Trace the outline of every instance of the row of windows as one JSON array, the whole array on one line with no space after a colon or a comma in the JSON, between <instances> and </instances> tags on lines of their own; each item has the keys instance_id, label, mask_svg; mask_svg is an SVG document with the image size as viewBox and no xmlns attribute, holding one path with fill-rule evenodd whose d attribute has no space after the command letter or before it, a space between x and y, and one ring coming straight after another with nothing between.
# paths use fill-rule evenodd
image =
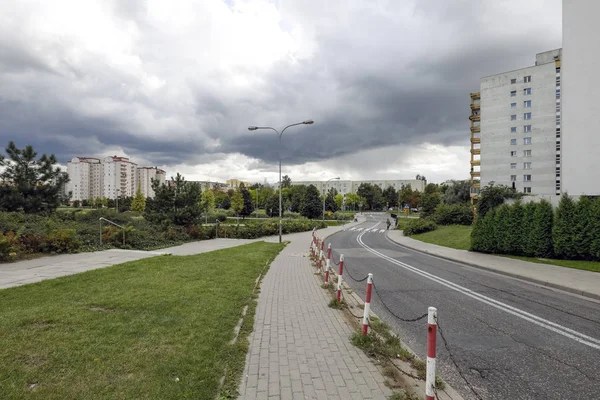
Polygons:
<instances>
[{"instance_id":1,"label":"row of windows","mask_svg":"<svg viewBox=\"0 0 600 400\"><path fill-rule=\"evenodd\" d=\"M523 138L523 143L524 145L528 145L532 143L532 138L530 137L527 137ZM517 145L517 140L518 139L514 138L510 140L510 144L513 145Z\"/></svg>"},{"instance_id":2,"label":"row of windows","mask_svg":"<svg viewBox=\"0 0 600 400\"><path fill-rule=\"evenodd\" d=\"M532 151L530 150L524 150L523 152L523 156L526 157L531 157L532 153ZM517 151L511 151L510 153L511 157L516 157L517 155ZM559 147L559 146L560 145L556 146Z\"/></svg>"},{"instance_id":3,"label":"row of windows","mask_svg":"<svg viewBox=\"0 0 600 400\"><path fill-rule=\"evenodd\" d=\"M526 76L523 78L523 82L525 83L527 83L531 82L531 76ZM511 79L511 84L515 84L517 83L517 79L516 78L512 78L514 79Z\"/></svg>"},{"instance_id":4,"label":"row of windows","mask_svg":"<svg viewBox=\"0 0 600 400\"><path fill-rule=\"evenodd\" d=\"M532 113L530 112L528 112L523 114L523 118L524 120L528 120L532 119ZM517 120L517 115L515 114L511 114L510 118L511 120L512 121Z\"/></svg>"},{"instance_id":5,"label":"row of windows","mask_svg":"<svg viewBox=\"0 0 600 400\"><path fill-rule=\"evenodd\" d=\"M526 108L530 108L532 105L532 101L530 100L526 100L523 102L523 106ZM512 108L516 108L517 104L518 103L511 103L510 106Z\"/></svg>"},{"instance_id":6,"label":"row of windows","mask_svg":"<svg viewBox=\"0 0 600 400\"><path fill-rule=\"evenodd\" d=\"M531 169L531 162L526 162L524 163L523 164L523 169ZM510 163L510 169L516 169L517 167L517 163Z\"/></svg>"},{"instance_id":7,"label":"row of windows","mask_svg":"<svg viewBox=\"0 0 600 400\"><path fill-rule=\"evenodd\" d=\"M531 95L532 91L532 89L530 88L524 88L523 91L523 95ZM516 97L517 91L515 90L513 91L511 91L510 94L511 97Z\"/></svg>"},{"instance_id":8,"label":"row of windows","mask_svg":"<svg viewBox=\"0 0 600 400\"><path fill-rule=\"evenodd\" d=\"M527 133L532 131L532 125L524 125L523 128L523 132ZM516 133L517 131L517 127L511 127L510 132L512 133Z\"/></svg>"},{"instance_id":9,"label":"row of windows","mask_svg":"<svg viewBox=\"0 0 600 400\"><path fill-rule=\"evenodd\" d=\"M527 175L523 175L523 180L524 182L528 182L532 181L531 175L529 174ZM511 175L510 178L511 182L516 182L517 178L517 175Z\"/></svg>"}]
</instances>

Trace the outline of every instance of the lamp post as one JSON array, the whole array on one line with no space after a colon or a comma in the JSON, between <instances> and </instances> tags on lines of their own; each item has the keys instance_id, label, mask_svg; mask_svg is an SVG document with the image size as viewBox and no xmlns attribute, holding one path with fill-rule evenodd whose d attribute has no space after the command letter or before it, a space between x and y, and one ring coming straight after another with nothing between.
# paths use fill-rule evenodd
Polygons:
<instances>
[{"instance_id":1,"label":"lamp post","mask_svg":"<svg viewBox=\"0 0 600 400\"><path fill-rule=\"evenodd\" d=\"M283 242L282 241L282 192L281 169L281 140L283 132L288 128L299 125L310 125L315 122L312 120L305 120L305 121L289 125L282 129L281 132L276 129L272 127L264 126L249 126L247 130L254 131L260 129L267 129L275 131L277 133L279 141L279 156L278 154L279 162L279 243Z\"/></svg>"},{"instance_id":2,"label":"lamp post","mask_svg":"<svg viewBox=\"0 0 600 400\"><path fill-rule=\"evenodd\" d=\"M119 212L118 205L118 201L120 189L116 189L116 200L115 198L116 206L116 210L117 214Z\"/></svg>"},{"instance_id":3,"label":"lamp post","mask_svg":"<svg viewBox=\"0 0 600 400\"><path fill-rule=\"evenodd\" d=\"M332 180L338 180L341 178L339 177L334 177L336 178L332 178L327 181L326 180L325 187L323 202L323 210L322 219L324 222L325 208L325 202L327 195L327 184Z\"/></svg>"}]
</instances>

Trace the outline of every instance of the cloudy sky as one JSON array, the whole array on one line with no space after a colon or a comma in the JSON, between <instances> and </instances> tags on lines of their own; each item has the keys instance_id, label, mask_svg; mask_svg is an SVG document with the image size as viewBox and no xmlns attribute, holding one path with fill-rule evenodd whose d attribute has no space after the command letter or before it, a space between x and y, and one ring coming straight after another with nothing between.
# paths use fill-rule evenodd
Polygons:
<instances>
[{"instance_id":1,"label":"cloudy sky","mask_svg":"<svg viewBox=\"0 0 600 400\"><path fill-rule=\"evenodd\" d=\"M283 171L294 180L340 178L345 179L412 179L418 172L434 182L469 177L469 92L478 90L480 77L533 64L536 53L561 47L561 0L168 0L1 0L0 9L0 144L13 140L20 146L31 144L40 152L54 153L63 164L74 156L126 155L139 164L161 166L171 175L179 171L189 179L275 181L277 177L278 143L274 131L247 131L248 124L278 127L313 118L315 125L292 127L282 135Z\"/></svg>"}]
</instances>

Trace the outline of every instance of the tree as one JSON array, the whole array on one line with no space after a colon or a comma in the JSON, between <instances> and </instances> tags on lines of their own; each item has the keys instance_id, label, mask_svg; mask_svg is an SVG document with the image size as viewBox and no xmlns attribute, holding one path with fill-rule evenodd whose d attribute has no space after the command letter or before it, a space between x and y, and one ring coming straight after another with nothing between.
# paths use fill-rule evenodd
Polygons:
<instances>
[{"instance_id":1,"label":"tree","mask_svg":"<svg viewBox=\"0 0 600 400\"><path fill-rule=\"evenodd\" d=\"M162 185L157 181L153 181L152 185L155 195L152 202L147 202L144 216L151 222L156 223L162 223L179 225L188 227L197 222L202 212L199 204L201 199L201 189L198 183L185 181L184 177L179 174L173 179L173 185ZM119 199L119 206L121 206L122 199Z\"/></svg>"},{"instance_id":2,"label":"tree","mask_svg":"<svg viewBox=\"0 0 600 400\"><path fill-rule=\"evenodd\" d=\"M347 206L352 208L352 210L357 210L360 202L361 202L361 199L359 195L355 193L347 193L345 197Z\"/></svg>"},{"instance_id":3,"label":"tree","mask_svg":"<svg viewBox=\"0 0 600 400\"><path fill-rule=\"evenodd\" d=\"M447 204L462 204L470 202L470 195L471 183L467 180L455 180L446 186L443 197L443 202Z\"/></svg>"},{"instance_id":4,"label":"tree","mask_svg":"<svg viewBox=\"0 0 600 400\"><path fill-rule=\"evenodd\" d=\"M336 189L334 188L330 188L325 197L325 210L327 211L336 212L338 209L337 205L335 201L335 197L338 193Z\"/></svg>"},{"instance_id":5,"label":"tree","mask_svg":"<svg viewBox=\"0 0 600 400\"><path fill-rule=\"evenodd\" d=\"M64 198L64 189L69 180L68 175L55 165L57 161L53 153L49 156L44 154L36 160L38 153L34 151L32 146L27 146L23 149L17 148L14 142L10 141L6 150L8 157L0 154L0 169L4 169L0 175L0 210L7 211L22 211L26 213L53 213Z\"/></svg>"},{"instance_id":6,"label":"tree","mask_svg":"<svg viewBox=\"0 0 600 400\"><path fill-rule=\"evenodd\" d=\"M141 187L138 186L136 193L132 201L131 208L132 211L139 212L144 212L146 205L146 199L142 193L141 191Z\"/></svg>"},{"instance_id":7,"label":"tree","mask_svg":"<svg viewBox=\"0 0 600 400\"><path fill-rule=\"evenodd\" d=\"M411 208L412 207L416 207L418 205L416 204L412 204L411 202L413 194L413 192L412 188L410 184L406 185L402 185L400 190L397 192L399 207L403 208L405 204L409 204Z\"/></svg>"},{"instance_id":8,"label":"tree","mask_svg":"<svg viewBox=\"0 0 600 400\"><path fill-rule=\"evenodd\" d=\"M426 177L423 175L417 174L415 178L417 180L426 181Z\"/></svg>"},{"instance_id":9,"label":"tree","mask_svg":"<svg viewBox=\"0 0 600 400\"><path fill-rule=\"evenodd\" d=\"M240 214L241 214L243 218L250 215L254 210L254 205L252 199L252 197L250 193L243 183L242 183L239 188L239 192L241 193L243 200L243 206Z\"/></svg>"},{"instance_id":10,"label":"tree","mask_svg":"<svg viewBox=\"0 0 600 400\"><path fill-rule=\"evenodd\" d=\"M383 200L387 203L388 207L397 207L398 203L398 194L394 187L390 186L388 186L383 192Z\"/></svg>"},{"instance_id":11,"label":"tree","mask_svg":"<svg viewBox=\"0 0 600 400\"><path fill-rule=\"evenodd\" d=\"M215 199L213 191L207 188L207 189L202 192L200 206L205 216L205 223L208 223L208 214L214 210L215 206Z\"/></svg>"},{"instance_id":12,"label":"tree","mask_svg":"<svg viewBox=\"0 0 600 400\"><path fill-rule=\"evenodd\" d=\"M97 208L102 208L103 204L103 202L102 197L98 197L94 199L94 206Z\"/></svg>"},{"instance_id":13,"label":"tree","mask_svg":"<svg viewBox=\"0 0 600 400\"><path fill-rule=\"evenodd\" d=\"M542 200L536 207L533 217L533 224L529 239L534 249L533 257L544 258L551 258L553 255L552 228L553 224L553 212L551 204L547 200Z\"/></svg>"},{"instance_id":14,"label":"tree","mask_svg":"<svg viewBox=\"0 0 600 400\"><path fill-rule=\"evenodd\" d=\"M555 218L553 230L553 235L554 251L557 257L568 259L574 258L577 253L575 239L576 241L577 215L576 204L569 195L565 193L562 197L557 208Z\"/></svg>"},{"instance_id":15,"label":"tree","mask_svg":"<svg viewBox=\"0 0 600 400\"><path fill-rule=\"evenodd\" d=\"M337 209L340 210L341 210L343 206L344 196L339 193L335 195L334 199Z\"/></svg>"},{"instance_id":16,"label":"tree","mask_svg":"<svg viewBox=\"0 0 600 400\"><path fill-rule=\"evenodd\" d=\"M490 210L504 203L505 200L513 198L518 199L522 197L522 194L516 193L515 190L504 185L496 185L493 181L490 184L482 188L477 203L477 212L479 216L484 216Z\"/></svg>"},{"instance_id":17,"label":"tree","mask_svg":"<svg viewBox=\"0 0 600 400\"><path fill-rule=\"evenodd\" d=\"M236 191L231 198L231 207L238 216L239 216L242 211L244 207L244 199L240 191Z\"/></svg>"},{"instance_id":18,"label":"tree","mask_svg":"<svg viewBox=\"0 0 600 400\"><path fill-rule=\"evenodd\" d=\"M435 209L441 201L441 193L439 193L437 185L431 183L426 186L423 194L421 197L420 205L422 209L422 215L426 217L432 215L435 211Z\"/></svg>"},{"instance_id":19,"label":"tree","mask_svg":"<svg viewBox=\"0 0 600 400\"><path fill-rule=\"evenodd\" d=\"M384 203L383 196L381 188L377 185L375 185L368 183L361 183L358 189L357 188L357 193L361 198L365 199L366 204L363 204L363 209L375 210L383 208Z\"/></svg>"},{"instance_id":20,"label":"tree","mask_svg":"<svg viewBox=\"0 0 600 400\"><path fill-rule=\"evenodd\" d=\"M301 210L300 212L302 216L312 219L319 218L322 214L322 204L320 198L318 189L313 185L309 185L306 189L303 200Z\"/></svg>"},{"instance_id":21,"label":"tree","mask_svg":"<svg viewBox=\"0 0 600 400\"><path fill-rule=\"evenodd\" d=\"M265 211L269 217L274 217L279 215L279 197L278 193L271 193L269 197L266 199L265 204Z\"/></svg>"},{"instance_id":22,"label":"tree","mask_svg":"<svg viewBox=\"0 0 600 400\"><path fill-rule=\"evenodd\" d=\"M290 207L293 212L300 212L301 207L304 196L306 189L306 185L294 185L289 189L291 202Z\"/></svg>"},{"instance_id":23,"label":"tree","mask_svg":"<svg viewBox=\"0 0 600 400\"><path fill-rule=\"evenodd\" d=\"M282 189L292 187L292 183L291 179L288 175L284 175L282 178L281 183Z\"/></svg>"}]
</instances>

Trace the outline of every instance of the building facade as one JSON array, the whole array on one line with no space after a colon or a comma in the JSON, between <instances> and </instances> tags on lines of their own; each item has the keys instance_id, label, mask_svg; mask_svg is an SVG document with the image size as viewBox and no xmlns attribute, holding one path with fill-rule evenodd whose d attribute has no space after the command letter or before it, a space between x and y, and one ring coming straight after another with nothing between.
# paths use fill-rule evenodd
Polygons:
<instances>
[{"instance_id":1,"label":"building facade","mask_svg":"<svg viewBox=\"0 0 600 400\"><path fill-rule=\"evenodd\" d=\"M419 180L416 179L412 180L362 180L358 181L344 180L318 181L304 181L292 182L292 185L314 185L322 195L334 187L340 194L345 195L351 193L356 193L362 183L366 183L378 186L383 190L392 187L396 190L400 190L404 186L410 185L413 190L423 192L427 182L424 180ZM278 188L278 183L275 187Z\"/></svg>"},{"instance_id":2,"label":"building facade","mask_svg":"<svg viewBox=\"0 0 600 400\"><path fill-rule=\"evenodd\" d=\"M253 185L251 182L242 181L237 179L230 179L226 181L227 186L232 189L238 189L243 182L244 186L248 188L249 187Z\"/></svg>"},{"instance_id":3,"label":"building facade","mask_svg":"<svg viewBox=\"0 0 600 400\"><path fill-rule=\"evenodd\" d=\"M598 37L600 37L600 25L598 25L598 16L600 12L600 3L596 0L563 0L563 79L564 85L563 102L563 129L565 136L561 144L562 166L562 191L572 195L600 195L600 157L596 154L600 148L600 101L598 97L600 90L600 82L597 77L600 63L600 54L598 47Z\"/></svg>"},{"instance_id":4,"label":"building facade","mask_svg":"<svg viewBox=\"0 0 600 400\"><path fill-rule=\"evenodd\" d=\"M471 120L471 176L475 195L479 185L486 185L492 182L509 186L522 193L536 195L555 195L561 193L561 98L560 87L561 49L536 54L536 62L533 66L482 78L480 83L479 106L480 115L475 115L477 95L472 93ZM476 169L479 162L480 172ZM480 182L476 182L479 173ZM475 158L479 154L480 159Z\"/></svg>"},{"instance_id":5,"label":"building facade","mask_svg":"<svg viewBox=\"0 0 600 400\"><path fill-rule=\"evenodd\" d=\"M481 138L480 115L480 92L475 92L470 94L471 100L471 116L469 117L470 123L470 164L471 168L470 173L470 182L471 186L470 195L472 201L476 200L479 193L481 180L480 167L480 153Z\"/></svg>"},{"instance_id":6,"label":"building facade","mask_svg":"<svg viewBox=\"0 0 600 400\"><path fill-rule=\"evenodd\" d=\"M101 197L112 199L119 197L133 197L139 184L142 189L142 193L147 197L153 197L154 193L150 185L151 179L158 179L161 183L165 182L166 172L153 167L138 168L136 164L125 157L110 156L103 159L84 157L75 157L67 163L67 170L70 180L65 189L67 193L72 192L71 201L78 201L89 200ZM146 172L138 172L142 169Z\"/></svg>"}]
</instances>

